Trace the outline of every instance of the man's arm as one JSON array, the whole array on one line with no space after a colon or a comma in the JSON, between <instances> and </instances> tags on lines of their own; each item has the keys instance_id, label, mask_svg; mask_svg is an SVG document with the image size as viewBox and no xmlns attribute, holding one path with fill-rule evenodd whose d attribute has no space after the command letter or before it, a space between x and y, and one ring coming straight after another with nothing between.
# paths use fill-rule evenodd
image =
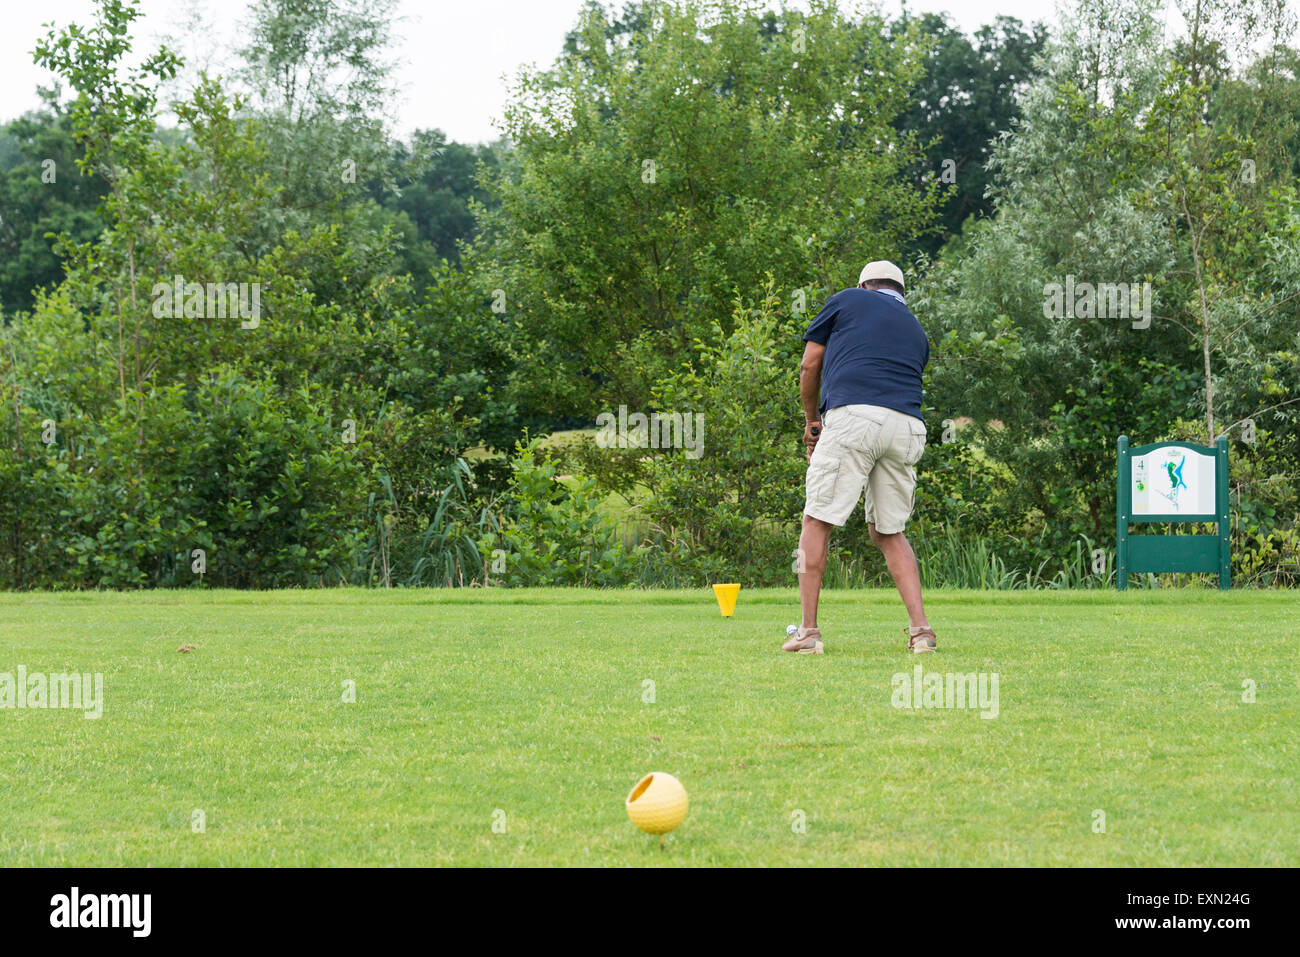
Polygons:
<instances>
[{"instance_id":1,"label":"man's arm","mask_svg":"<svg viewBox=\"0 0 1300 957\"><path fill-rule=\"evenodd\" d=\"M800 395L805 417L804 443L810 457L819 437L811 432L814 427L820 431L821 426L819 409L822 365L826 346L807 340L800 368Z\"/></svg>"}]
</instances>

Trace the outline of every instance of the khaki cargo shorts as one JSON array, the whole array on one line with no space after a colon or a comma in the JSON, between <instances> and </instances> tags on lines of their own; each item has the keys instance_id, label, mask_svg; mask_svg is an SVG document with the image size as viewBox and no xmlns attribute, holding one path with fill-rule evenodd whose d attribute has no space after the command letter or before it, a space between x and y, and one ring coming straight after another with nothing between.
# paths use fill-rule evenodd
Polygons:
<instances>
[{"instance_id":1,"label":"khaki cargo shorts","mask_svg":"<svg viewBox=\"0 0 1300 957\"><path fill-rule=\"evenodd\" d=\"M807 469L805 514L837 526L843 526L866 489L866 522L873 523L881 534L902 533L914 506L916 474L913 468L925 449L926 431L923 421L895 410L873 405L846 405L827 410L822 419L822 430Z\"/></svg>"}]
</instances>

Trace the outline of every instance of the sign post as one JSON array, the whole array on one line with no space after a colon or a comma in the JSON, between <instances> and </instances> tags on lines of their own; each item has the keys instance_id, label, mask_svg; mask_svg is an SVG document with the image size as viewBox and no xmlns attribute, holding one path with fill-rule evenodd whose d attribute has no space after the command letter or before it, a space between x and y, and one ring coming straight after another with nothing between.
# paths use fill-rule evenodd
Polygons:
<instances>
[{"instance_id":1,"label":"sign post","mask_svg":"<svg viewBox=\"0 0 1300 957\"><path fill-rule=\"evenodd\" d=\"M1127 435L1118 438L1117 479L1116 553L1117 589L1126 590L1129 573L1218 573L1220 590L1231 588L1230 531L1228 500L1228 451L1226 435L1219 437L1214 448L1181 442L1156 443L1130 449ZM1129 535L1129 525L1144 522L1215 522L1217 535Z\"/></svg>"}]
</instances>

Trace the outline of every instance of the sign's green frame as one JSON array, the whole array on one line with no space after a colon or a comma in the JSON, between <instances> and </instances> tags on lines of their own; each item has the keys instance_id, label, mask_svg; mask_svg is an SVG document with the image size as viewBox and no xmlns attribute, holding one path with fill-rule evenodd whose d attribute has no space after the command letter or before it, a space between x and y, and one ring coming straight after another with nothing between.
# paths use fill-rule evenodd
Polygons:
<instances>
[{"instance_id":1,"label":"sign's green frame","mask_svg":"<svg viewBox=\"0 0 1300 957\"><path fill-rule=\"evenodd\" d=\"M1214 448L1183 442L1159 442L1130 449L1128 437L1122 434L1118 440L1117 474L1116 557L1116 583L1118 591L1127 589L1129 573L1219 573L1219 589L1228 590L1231 584L1229 507L1228 502L1228 439L1220 435ZM1132 510L1132 455L1140 456L1165 447L1178 447L1215 457L1215 514L1153 514L1133 515ZM1217 526L1217 535L1129 535L1129 525L1140 522L1214 522Z\"/></svg>"}]
</instances>

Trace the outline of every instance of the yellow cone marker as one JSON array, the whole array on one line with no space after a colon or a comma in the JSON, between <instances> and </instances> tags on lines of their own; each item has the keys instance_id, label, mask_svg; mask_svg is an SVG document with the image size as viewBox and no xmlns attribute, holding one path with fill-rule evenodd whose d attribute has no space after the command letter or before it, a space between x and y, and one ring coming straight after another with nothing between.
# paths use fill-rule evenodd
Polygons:
<instances>
[{"instance_id":1,"label":"yellow cone marker","mask_svg":"<svg viewBox=\"0 0 1300 957\"><path fill-rule=\"evenodd\" d=\"M734 584L716 584L712 586L714 591L723 617L732 617L741 585L733 583Z\"/></svg>"},{"instance_id":2,"label":"yellow cone marker","mask_svg":"<svg viewBox=\"0 0 1300 957\"><path fill-rule=\"evenodd\" d=\"M648 833L661 835L661 848L664 834L675 829L686 816L689 804L687 793L679 781L672 775L662 772L651 772L642 778L629 793L625 803L628 816L637 827Z\"/></svg>"}]
</instances>

